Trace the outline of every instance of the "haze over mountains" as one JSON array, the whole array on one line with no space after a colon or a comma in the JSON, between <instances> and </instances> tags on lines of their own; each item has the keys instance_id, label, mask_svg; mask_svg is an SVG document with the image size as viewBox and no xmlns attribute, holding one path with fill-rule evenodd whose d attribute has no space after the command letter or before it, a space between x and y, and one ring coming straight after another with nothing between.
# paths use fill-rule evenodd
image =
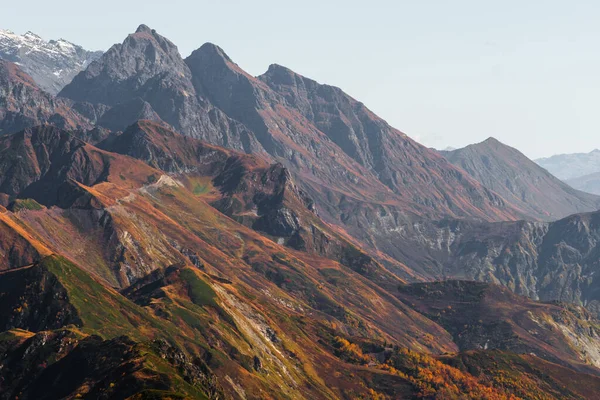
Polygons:
<instances>
[{"instance_id":1,"label":"haze over mountains","mask_svg":"<svg viewBox=\"0 0 600 400\"><path fill-rule=\"evenodd\" d=\"M378 399L417 398L596 398L600 392L600 283L598 279L599 197L572 189L514 149L493 140L441 154L423 146L389 125L339 88L321 84L276 64L256 78L247 73L216 45L205 43L184 60L173 43L143 24L137 30L87 66L55 97L11 60L0 61L0 332L0 398L211 398L353 398Z\"/></svg>"},{"instance_id":2,"label":"haze over mountains","mask_svg":"<svg viewBox=\"0 0 600 400\"><path fill-rule=\"evenodd\" d=\"M600 150L596 149L588 153L561 154L535 160L540 165L546 169L551 173L560 179L564 180L568 180L580 177L594 173L600 172Z\"/></svg>"},{"instance_id":3,"label":"haze over mountains","mask_svg":"<svg viewBox=\"0 0 600 400\"><path fill-rule=\"evenodd\" d=\"M600 194L600 150L596 149L588 153L562 154L536 160L537 163L564 181L572 187L589 193Z\"/></svg>"}]
</instances>

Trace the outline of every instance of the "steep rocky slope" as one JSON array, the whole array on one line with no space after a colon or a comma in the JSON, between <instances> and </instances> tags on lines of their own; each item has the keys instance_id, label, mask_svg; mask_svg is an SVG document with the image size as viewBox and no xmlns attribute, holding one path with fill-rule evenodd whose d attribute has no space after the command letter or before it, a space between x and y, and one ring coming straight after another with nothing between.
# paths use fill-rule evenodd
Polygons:
<instances>
[{"instance_id":1,"label":"steep rocky slope","mask_svg":"<svg viewBox=\"0 0 600 400\"><path fill-rule=\"evenodd\" d=\"M548 221L559 219L578 212L597 211L600 207L600 197L578 191L556 178L515 149L505 145L491 137L483 142L452 151L444 151L440 153L453 164L463 169L484 186L500 195L511 204L521 209L523 213L536 219Z\"/></svg>"},{"instance_id":2,"label":"steep rocky slope","mask_svg":"<svg viewBox=\"0 0 600 400\"><path fill-rule=\"evenodd\" d=\"M305 100L317 102L326 98L330 100L329 106L334 112L328 116L318 110L316 119L292 99L287 98L276 66L261 78L253 78L242 70L217 46L206 44L196 51L184 62L173 44L146 26L142 26L121 44L114 46L62 91L59 95L80 102L99 103L125 110L124 104L140 97L161 119L185 135L201 138L211 143L245 151L266 152L314 187L313 194L334 190L338 193L320 195L323 199L350 196L362 201L395 203L410 211L431 215L467 215L485 219L512 219L519 214L495 194L484 188L461 171L452 167L436 153L417 144L379 119L363 106L339 90L311 83L325 90L333 90L337 95ZM351 150L342 138L347 130L352 130L348 141L355 142L360 150ZM335 128L335 121L345 121L355 125ZM149 115L150 109L145 105L144 114ZM135 115L140 115L139 107L135 108ZM412 190L404 190L410 184Z\"/></svg>"},{"instance_id":3,"label":"steep rocky slope","mask_svg":"<svg viewBox=\"0 0 600 400\"><path fill-rule=\"evenodd\" d=\"M401 231L394 233L396 240L404 243L401 254L406 265L418 269L431 279L471 279L504 285L516 293L545 301L561 301L585 306L593 315L598 315L600 301L597 276L598 258L599 212L583 214L576 214L552 223L520 221L516 222L484 223L450 220L436 222L421 220L403 226Z\"/></svg>"},{"instance_id":4,"label":"steep rocky slope","mask_svg":"<svg viewBox=\"0 0 600 400\"><path fill-rule=\"evenodd\" d=\"M53 126L40 126L0 137L0 192L12 199L19 197L33 199L46 206L56 205L67 207L80 200L78 184L90 186L105 181L119 179L125 182L144 182L149 179L158 179L161 173L148 167L144 164L131 159L110 154L85 143L67 132Z\"/></svg>"},{"instance_id":5,"label":"steep rocky slope","mask_svg":"<svg viewBox=\"0 0 600 400\"><path fill-rule=\"evenodd\" d=\"M324 222L319 216L313 200L299 187L288 170L280 164L270 164L259 158L212 145L176 133L163 124L152 121L141 120L131 126L121 134L112 135L97 145L103 149L131 156L172 174L194 193L207 199L215 208L239 222L269 236L280 243L298 250L331 258L366 274L383 277L390 273L382 270L376 259L385 260L386 265L395 272L404 275L410 275L408 268L402 264L376 253L374 257L364 250L361 244L345 232Z\"/></svg>"},{"instance_id":6,"label":"steep rocky slope","mask_svg":"<svg viewBox=\"0 0 600 400\"><path fill-rule=\"evenodd\" d=\"M315 186L314 193L334 190L361 200L389 199L403 204L410 210L421 214L438 215L468 215L483 218L510 218L513 211L500 197L482 187L449 164L436 153L416 143L400 132L392 128L362 105L337 88L319 84L274 64L265 75L255 78L246 73L217 46L206 43L186 59L198 92L205 93L207 98L231 117L242 122L254 131L266 150L278 160Z\"/></svg>"},{"instance_id":7,"label":"steep rocky slope","mask_svg":"<svg viewBox=\"0 0 600 400\"><path fill-rule=\"evenodd\" d=\"M0 59L18 64L22 70L32 77L39 87L51 94L56 94L67 84L72 80L74 76L84 69L94 60L101 56L102 51L88 51L79 46L62 39L47 41L32 32L28 32L23 35L19 35L7 30L0 29Z\"/></svg>"},{"instance_id":8,"label":"steep rocky slope","mask_svg":"<svg viewBox=\"0 0 600 400\"><path fill-rule=\"evenodd\" d=\"M0 207L0 271L13 268L17 268L31 265L45 256L49 255L51 252L45 245L41 243L38 237L20 226L19 220L15 218L13 214L1 206Z\"/></svg>"},{"instance_id":9,"label":"steep rocky slope","mask_svg":"<svg viewBox=\"0 0 600 400\"><path fill-rule=\"evenodd\" d=\"M497 349L519 353L534 354L539 357L586 372L594 373L594 369L588 365L600 366L600 326L597 320L581 307L552 304L537 304L523 297L515 295L508 288L482 283L458 281L446 281L402 286L399 289L401 299L440 324L452 334L461 351ZM580 363L580 359L585 359L587 363Z\"/></svg>"},{"instance_id":10,"label":"steep rocky slope","mask_svg":"<svg viewBox=\"0 0 600 400\"><path fill-rule=\"evenodd\" d=\"M19 131L25 128L45 123L49 123L67 129L88 129L92 126L84 117L70 107L71 102L55 98L40 89L29 75L24 72L15 64L4 60L0 60L0 135Z\"/></svg>"},{"instance_id":11,"label":"steep rocky slope","mask_svg":"<svg viewBox=\"0 0 600 400\"><path fill-rule=\"evenodd\" d=\"M73 79L58 95L63 98L67 98L84 103L99 104L117 109L118 119L100 119L103 112L99 112L100 123L105 122L110 129L124 129L141 116L145 118L155 114L180 132L192 137L201 137L213 143L245 151L260 152L261 147L251 131L238 122L232 120L205 100L197 95L191 81L191 74L180 55L175 45L146 26L142 25L121 44L115 44L106 53Z\"/></svg>"},{"instance_id":12,"label":"steep rocky slope","mask_svg":"<svg viewBox=\"0 0 600 400\"><path fill-rule=\"evenodd\" d=\"M139 117L165 123L186 136L201 138L210 143L261 155L270 162L277 161L287 169L300 189L312 199L323 220L337 226L376 252L380 250L390 259L401 259L394 237L387 234L387 230L397 230L417 217L438 218L449 216L494 220L516 219L523 213L429 149L419 145L378 118L362 105L336 88L319 84L275 65L263 77L253 78L243 71L217 46L206 44L184 61L173 44L146 26L141 26L121 44L115 45L61 91L59 99L69 98L75 110L97 126L117 130L124 130ZM302 87L310 87L310 93L292 98L290 92L304 93ZM294 85L286 76L298 81L298 89ZM355 143L356 150L350 149L350 142Z\"/></svg>"}]
</instances>

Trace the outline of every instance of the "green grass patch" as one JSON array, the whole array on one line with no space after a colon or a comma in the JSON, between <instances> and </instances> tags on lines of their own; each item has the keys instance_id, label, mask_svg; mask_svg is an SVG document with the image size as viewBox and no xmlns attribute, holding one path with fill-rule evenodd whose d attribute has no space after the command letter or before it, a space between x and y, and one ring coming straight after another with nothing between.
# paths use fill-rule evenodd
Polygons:
<instances>
[{"instance_id":1,"label":"green grass patch","mask_svg":"<svg viewBox=\"0 0 600 400\"><path fill-rule=\"evenodd\" d=\"M208 184L205 184L195 183L193 187L193 194L199 196L197 195L202 195L208 193L210 190L210 188Z\"/></svg>"},{"instance_id":2,"label":"green grass patch","mask_svg":"<svg viewBox=\"0 0 600 400\"><path fill-rule=\"evenodd\" d=\"M16 199L13 203L11 207L11 210L17 212L15 211L26 210L40 210L44 208L45 207L40 204L36 201L37 200L27 198L29 199Z\"/></svg>"},{"instance_id":3,"label":"green grass patch","mask_svg":"<svg viewBox=\"0 0 600 400\"><path fill-rule=\"evenodd\" d=\"M191 269L183 269L181 272L181 278L188 284L188 294L193 303L200 306L208 305L209 306L217 307L216 294L209 284L200 278Z\"/></svg>"}]
</instances>

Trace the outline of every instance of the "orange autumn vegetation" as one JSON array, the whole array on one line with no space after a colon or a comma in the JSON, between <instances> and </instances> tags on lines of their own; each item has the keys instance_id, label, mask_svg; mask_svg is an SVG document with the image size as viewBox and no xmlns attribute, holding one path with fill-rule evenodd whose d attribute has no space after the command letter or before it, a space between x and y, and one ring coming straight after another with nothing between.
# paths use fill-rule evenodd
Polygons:
<instances>
[{"instance_id":1,"label":"orange autumn vegetation","mask_svg":"<svg viewBox=\"0 0 600 400\"><path fill-rule=\"evenodd\" d=\"M418 389L418 397L426 398L447 399L509 399L519 399L501 389L486 385L477 378L458 369L450 366L428 355L412 351L404 348L396 349L390 359L380 367L406 378Z\"/></svg>"},{"instance_id":2,"label":"orange autumn vegetation","mask_svg":"<svg viewBox=\"0 0 600 400\"><path fill-rule=\"evenodd\" d=\"M391 351L385 362L380 363L373 357L364 353L360 346L340 336L335 336L332 343L336 349L336 355L347 362L364 365L369 364L376 364L375 367L407 380L414 388L416 397L421 398L450 399L460 399L515 400L521 398L515 394L515 385L504 385L497 379L478 378L457 368L450 366L430 355L396 347ZM522 384L527 386L528 393L535 392L535 384L529 381L527 377L523 377ZM500 377L502 371L497 371ZM546 398L542 395L539 399Z\"/></svg>"},{"instance_id":3,"label":"orange autumn vegetation","mask_svg":"<svg viewBox=\"0 0 600 400\"><path fill-rule=\"evenodd\" d=\"M339 357L347 361L360 364L367 364L370 360L369 356L364 355L360 347L355 344L350 342L342 337L336 336L334 339L334 345L337 350L336 352Z\"/></svg>"}]
</instances>

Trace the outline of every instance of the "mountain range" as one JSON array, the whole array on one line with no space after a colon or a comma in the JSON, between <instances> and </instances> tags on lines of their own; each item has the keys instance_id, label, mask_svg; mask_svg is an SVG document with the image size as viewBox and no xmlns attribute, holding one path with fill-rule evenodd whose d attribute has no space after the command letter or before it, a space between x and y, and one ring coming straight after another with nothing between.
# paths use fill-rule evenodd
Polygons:
<instances>
[{"instance_id":1,"label":"mountain range","mask_svg":"<svg viewBox=\"0 0 600 400\"><path fill-rule=\"evenodd\" d=\"M560 179L566 181L594 173L600 172L600 150L596 149L588 153L561 154L535 160L538 164Z\"/></svg>"},{"instance_id":2,"label":"mountain range","mask_svg":"<svg viewBox=\"0 0 600 400\"><path fill-rule=\"evenodd\" d=\"M536 162L561 179L570 186L576 189L589 193L600 195L600 150L596 149L588 153L562 154L536 160Z\"/></svg>"},{"instance_id":3,"label":"mountain range","mask_svg":"<svg viewBox=\"0 0 600 400\"><path fill-rule=\"evenodd\" d=\"M85 69L91 62L102 55L102 51L88 51L77 45L63 39L47 41L32 32L28 32L23 35L19 35L7 30L0 30L0 58L18 64L22 70L33 78L41 89L53 95L57 93L81 71Z\"/></svg>"},{"instance_id":4,"label":"mountain range","mask_svg":"<svg viewBox=\"0 0 600 400\"><path fill-rule=\"evenodd\" d=\"M299 398L389 399L406 398L519 398L594 399L600 394L600 284L596 277L599 197L574 190L515 150L492 139L463 149L441 152L423 147L338 88L322 84L275 64L257 78L245 72L218 45L204 44L183 60L174 44L143 24L136 31L85 66L57 95L43 87L44 76L33 76L11 60L0 61L0 332L0 398L260 399Z\"/></svg>"}]
</instances>

